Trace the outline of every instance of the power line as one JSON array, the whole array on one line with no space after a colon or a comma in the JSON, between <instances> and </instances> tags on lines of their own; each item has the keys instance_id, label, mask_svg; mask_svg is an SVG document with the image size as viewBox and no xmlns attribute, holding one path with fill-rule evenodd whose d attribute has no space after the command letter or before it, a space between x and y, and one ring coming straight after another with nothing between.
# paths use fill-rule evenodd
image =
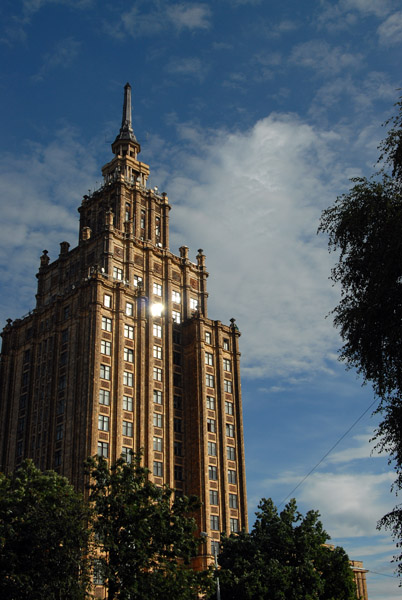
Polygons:
<instances>
[{"instance_id":1,"label":"power line","mask_svg":"<svg viewBox=\"0 0 402 600\"><path fill-rule=\"evenodd\" d=\"M349 428L336 442L319 461L293 489L282 501L278 506L279 509L284 503L307 479L318 467L325 459L338 445L349 433L356 425L365 415L377 401L377 398L375 398L365 411L361 414Z\"/></svg>"},{"instance_id":2,"label":"power line","mask_svg":"<svg viewBox=\"0 0 402 600\"><path fill-rule=\"evenodd\" d=\"M381 573L374 571L370 569L367 569L368 572L374 574L396 579L399 576L395 575L391 575L383 573Z\"/></svg>"}]
</instances>

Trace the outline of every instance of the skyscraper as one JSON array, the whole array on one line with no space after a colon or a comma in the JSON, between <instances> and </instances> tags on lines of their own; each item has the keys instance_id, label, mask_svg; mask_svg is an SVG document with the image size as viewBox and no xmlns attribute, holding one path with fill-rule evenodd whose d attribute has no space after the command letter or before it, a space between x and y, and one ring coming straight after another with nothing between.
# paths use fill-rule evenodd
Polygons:
<instances>
[{"instance_id":1,"label":"skyscraper","mask_svg":"<svg viewBox=\"0 0 402 600\"><path fill-rule=\"evenodd\" d=\"M78 490L85 489L83 463L89 455L100 454L113 462L122 455L129 459L129 450L143 450L144 459L156 484L169 484L179 494L196 494L203 502L197 518L199 529L207 533L212 542L220 540L220 531L235 532L247 526L247 509L239 359L239 332L233 318L228 326L207 317L207 274L203 250L198 250L195 263L190 260L187 246L182 246L178 257L169 250L169 204L167 195L146 187L150 167L139 160L140 146L133 132L131 114L131 89L128 83L124 89L123 117L120 131L112 145L113 159L102 168L103 186L84 198L80 207L79 242L72 250L67 242L61 242L59 256L52 263L45 249L40 260L35 308L26 316L7 323L2 334L0 417L0 468L8 472L16 468L25 457L31 457L41 469L53 469L68 477Z\"/></svg>"}]
</instances>

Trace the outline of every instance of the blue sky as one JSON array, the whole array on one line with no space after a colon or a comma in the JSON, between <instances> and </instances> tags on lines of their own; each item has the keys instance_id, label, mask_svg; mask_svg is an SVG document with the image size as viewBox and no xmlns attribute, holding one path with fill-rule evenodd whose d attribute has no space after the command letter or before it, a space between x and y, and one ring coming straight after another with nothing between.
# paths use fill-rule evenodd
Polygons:
<instances>
[{"instance_id":1,"label":"blue sky","mask_svg":"<svg viewBox=\"0 0 402 600\"><path fill-rule=\"evenodd\" d=\"M111 156L110 144L120 127L123 86L128 80L133 88L133 127L142 147L141 159L151 166L151 184L168 193L171 204L172 251L188 244L192 258L203 247L209 272L209 315L226 323L234 316L242 333L241 341L248 492L251 517L261 497L271 497L279 504L373 402L371 389L337 363L338 335L326 316L340 296L327 277L336 257L328 254L325 237L316 235L320 212L349 187L349 177L371 173L377 157L377 145L385 133L380 124L392 114L401 84L402 9L398 0L217 0L211 2L68 0L4 0L0 9L1 94L0 185L0 250L1 320L19 317L34 306L35 276L43 247L56 259L61 241L77 242L78 208L83 194L99 185L101 167ZM395 600L401 596L390 562L395 547L388 533L376 531L376 521L397 502L389 490L394 475L385 458L371 454L370 438L376 423L369 411L294 494L301 510L318 509L334 543L343 545L352 558L363 560L368 569L369 600Z\"/></svg>"}]
</instances>

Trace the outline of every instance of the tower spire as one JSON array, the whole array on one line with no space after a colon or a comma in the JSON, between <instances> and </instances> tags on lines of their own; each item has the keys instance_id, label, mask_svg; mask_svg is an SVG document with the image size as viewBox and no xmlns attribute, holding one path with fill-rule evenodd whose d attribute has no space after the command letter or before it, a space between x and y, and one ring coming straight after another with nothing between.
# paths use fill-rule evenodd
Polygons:
<instances>
[{"instance_id":1,"label":"tower spire","mask_svg":"<svg viewBox=\"0 0 402 600\"><path fill-rule=\"evenodd\" d=\"M127 82L124 88L124 98L122 120L120 131L115 141L120 140L128 140L133 142L137 142L136 138L133 131L132 124L132 118L131 95L131 85Z\"/></svg>"}]
</instances>

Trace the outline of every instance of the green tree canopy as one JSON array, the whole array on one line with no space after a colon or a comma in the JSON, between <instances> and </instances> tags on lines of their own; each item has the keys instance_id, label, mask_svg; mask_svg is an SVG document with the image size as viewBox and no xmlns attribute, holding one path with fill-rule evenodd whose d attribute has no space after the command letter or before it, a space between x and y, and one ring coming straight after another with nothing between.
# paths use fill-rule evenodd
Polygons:
<instances>
[{"instance_id":1,"label":"green tree canopy","mask_svg":"<svg viewBox=\"0 0 402 600\"><path fill-rule=\"evenodd\" d=\"M323 212L319 231L329 234L329 250L339 251L339 258L332 272L332 280L341 286L341 300L333 311L335 325L339 328L343 343L339 357L350 368L355 368L362 376L365 382L371 382L379 401L377 411L383 417L375 433L377 449L388 454L390 463L394 466L396 477L393 487L395 491L402 490L402 99L396 104L397 114L384 124L391 127L380 147L380 158L382 168L369 179L363 178L352 179L353 186L349 192L338 197L334 204ZM378 523L391 530L398 547L402 547L402 506L398 506ZM398 570L402 576L402 553L394 558L399 564Z\"/></svg>"},{"instance_id":2,"label":"green tree canopy","mask_svg":"<svg viewBox=\"0 0 402 600\"><path fill-rule=\"evenodd\" d=\"M31 460L26 460L18 470L10 477L0 473L0 598L14 600L34 600L65 599L78 600L86 597L88 568L83 553L86 547L88 538L87 518L88 514L81 498L65 478L52 471L43 473L36 468Z\"/></svg>"},{"instance_id":3,"label":"green tree canopy","mask_svg":"<svg viewBox=\"0 0 402 600\"><path fill-rule=\"evenodd\" d=\"M329 539L319 519L318 511L309 511L304 517L298 510L293 498L280 514L271 499L261 499L256 521L250 534L244 532L222 538L222 551L219 557L219 576L223 599L231 600L355 600L356 594L354 581L348 558L344 551L340 548L331 549L323 545Z\"/></svg>"},{"instance_id":4,"label":"green tree canopy","mask_svg":"<svg viewBox=\"0 0 402 600\"><path fill-rule=\"evenodd\" d=\"M210 587L211 579L208 573L197 573L191 567L191 560L197 553L199 540L195 536L196 524L191 515L200 506L197 498L177 497L173 502L171 489L166 486L160 488L148 480L148 469L141 466L141 456L133 453L131 464L120 459L110 468L102 457L91 458L88 463L91 479L89 499L97 516L93 523L94 533L101 552L98 561L98 569L107 584L109 600L131 600L149 598L153 600L172 598L176 600L196 599Z\"/></svg>"}]
</instances>

